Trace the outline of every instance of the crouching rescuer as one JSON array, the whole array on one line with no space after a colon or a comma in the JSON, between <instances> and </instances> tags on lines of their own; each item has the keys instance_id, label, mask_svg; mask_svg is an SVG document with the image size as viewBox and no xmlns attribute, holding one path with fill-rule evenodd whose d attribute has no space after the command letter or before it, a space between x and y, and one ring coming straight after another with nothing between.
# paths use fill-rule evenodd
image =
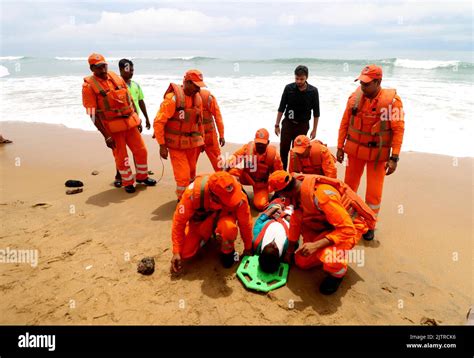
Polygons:
<instances>
[{"instance_id":1,"label":"crouching rescuer","mask_svg":"<svg viewBox=\"0 0 474 358\"><path fill-rule=\"evenodd\" d=\"M336 292L348 268L345 250L351 250L357 243L361 237L376 220L375 214L362 199L353 192L348 185L339 180L318 175L290 174L282 169L271 174L269 180L269 191L275 191L278 196L293 205L295 210L290 220L289 231L289 243L285 260L289 262L293 253L295 263L299 268L308 269L322 264L323 268L328 274L319 287L322 294L331 294ZM300 235L303 237L303 244L296 250Z\"/></svg>"}]
</instances>

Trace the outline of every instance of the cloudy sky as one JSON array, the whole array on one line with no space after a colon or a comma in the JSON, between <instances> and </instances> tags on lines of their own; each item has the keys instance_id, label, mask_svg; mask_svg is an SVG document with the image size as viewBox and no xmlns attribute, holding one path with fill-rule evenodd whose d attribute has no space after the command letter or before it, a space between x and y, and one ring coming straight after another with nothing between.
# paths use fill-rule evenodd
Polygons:
<instances>
[{"instance_id":1,"label":"cloudy sky","mask_svg":"<svg viewBox=\"0 0 474 358\"><path fill-rule=\"evenodd\" d=\"M472 1L305 1L301 2L269 1L248 2L242 1L195 1L191 2L165 1L140 2L136 1L10 1L0 0L1 24L1 55L46 56L84 56L93 51L121 55L170 56L207 56L225 58L279 58L302 57L337 58L377 58L400 57L420 59L449 59L472 61Z\"/></svg>"}]
</instances>

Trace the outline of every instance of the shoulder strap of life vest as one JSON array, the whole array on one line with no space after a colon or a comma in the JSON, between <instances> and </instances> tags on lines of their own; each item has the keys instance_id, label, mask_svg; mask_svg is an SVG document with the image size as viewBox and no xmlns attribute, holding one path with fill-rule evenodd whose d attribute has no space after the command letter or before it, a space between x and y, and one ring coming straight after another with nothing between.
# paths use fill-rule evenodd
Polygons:
<instances>
[{"instance_id":1,"label":"shoulder strap of life vest","mask_svg":"<svg viewBox=\"0 0 474 358\"><path fill-rule=\"evenodd\" d=\"M269 144L267 147L266 152L266 163L269 167L273 167L276 155L276 148L273 146Z\"/></svg>"},{"instance_id":2,"label":"shoulder strap of life vest","mask_svg":"<svg viewBox=\"0 0 474 358\"><path fill-rule=\"evenodd\" d=\"M176 110L177 111L184 110L185 108L185 95L182 86L172 83L170 83L170 84L164 95L164 98L168 93L173 92L175 96Z\"/></svg>"},{"instance_id":3,"label":"shoulder strap of life vest","mask_svg":"<svg viewBox=\"0 0 474 358\"><path fill-rule=\"evenodd\" d=\"M389 107L395 100L396 93L396 89L381 89L382 92L379 98L377 105L377 113L381 112L383 108L388 109L389 109Z\"/></svg>"},{"instance_id":4,"label":"shoulder strap of life vest","mask_svg":"<svg viewBox=\"0 0 474 358\"><path fill-rule=\"evenodd\" d=\"M195 210L206 210L206 206L208 206L209 198L207 197L206 199L206 190L205 190L207 182L209 178L209 175L201 175L195 178L193 189L193 206Z\"/></svg>"},{"instance_id":5,"label":"shoulder strap of life vest","mask_svg":"<svg viewBox=\"0 0 474 358\"><path fill-rule=\"evenodd\" d=\"M90 85L96 94L99 94L104 97L108 96L106 91L100 84L97 80L94 75L90 75L92 76L85 77L84 80L84 81Z\"/></svg>"},{"instance_id":6,"label":"shoulder strap of life vest","mask_svg":"<svg viewBox=\"0 0 474 358\"><path fill-rule=\"evenodd\" d=\"M245 149L245 153L243 153L247 156L250 156L254 154L255 150L255 145L254 141L249 141Z\"/></svg>"},{"instance_id":7,"label":"shoulder strap of life vest","mask_svg":"<svg viewBox=\"0 0 474 358\"><path fill-rule=\"evenodd\" d=\"M110 78L114 85L116 89L120 88L124 88L120 83L122 82L119 76L115 73L111 71L108 71Z\"/></svg>"},{"instance_id":8,"label":"shoulder strap of life vest","mask_svg":"<svg viewBox=\"0 0 474 358\"><path fill-rule=\"evenodd\" d=\"M359 86L354 93L353 96L355 96L355 100L353 105L351 114L350 123L352 125L354 125L354 119L357 113L359 105L361 100L362 95L362 91L360 87L361 86Z\"/></svg>"},{"instance_id":9,"label":"shoulder strap of life vest","mask_svg":"<svg viewBox=\"0 0 474 358\"><path fill-rule=\"evenodd\" d=\"M312 165L317 167L321 166L322 162L322 150L321 146L325 144L317 140L316 140L312 142L311 143L310 158Z\"/></svg>"},{"instance_id":10,"label":"shoulder strap of life vest","mask_svg":"<svg viewBox=\"0 0 474 358\"><path fill-rule=\"evenodd\" d=\"M301 193L301 203L304 211L310 213L314 212L317 206L314 201L315 178L315 175L308 175L300 174L295 178L302 180Z\"/></svg>"},{"instance_id":11,"label":"shoulder strap of life vest","mask_svg":"<svg viewBox=\"0 0 474 358\"><path fill-rule=\"evenodd\" d=\"M205 89L201 89L199 93L202 101L203 110L210 111L210 109L212 98L211 92Z\"/></svg>"}]
</instances>

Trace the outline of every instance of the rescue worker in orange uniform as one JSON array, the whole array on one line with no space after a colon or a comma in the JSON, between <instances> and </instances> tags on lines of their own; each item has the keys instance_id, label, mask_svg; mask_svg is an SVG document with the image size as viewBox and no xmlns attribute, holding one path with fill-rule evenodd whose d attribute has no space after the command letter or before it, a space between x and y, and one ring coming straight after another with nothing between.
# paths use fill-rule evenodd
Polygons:
<instances>
[{"instance_id":1,"label":"rescue worker in orange uniform","mask_svg":"<svg viewBox=\"0 0 474 358\"><path fill-rule=\"evenodd\" d=\"M276 170L283 169L283 165L279 154L275 146L270 144L269 133L265 128L261 128L256 132L254 140L243 146L233 154L227 164L229 169L229 173L239 178L241 185L252 185L254 194L253 203L256 209L260 211L264 210L269 203L268 180L269 175Z\"/></svg>"},{"instance_id":2,"label":"rescue worker in orange uniform","mask_svg":"<svg viewBox=\"0 0 474 358\"><path fill-rule=\"evenodd\" d=\"M169 153L176 183L176 194L179 201L187 186L193 181L196 173L196 166L201 147L204 146L204 136L202 122L202 101L199 94L200 88L206 86L203 80L203 76L201 72L197 70L190 70L185 73L182 85L171 83L166 92L162 103L154 121L154 134L157 141L160 146L160 155L163 159L167 159Z\"/></svg>"},{"instance_id":3,"label":"rescue worker in orange uniform","mask_svg":"<svg viewBox=\"0 0 474 358\"><path fill-rule=\"evenodd\" d=\"M228 268L232 266L235 261L235 252L234 245L239 229L244 245L244 255L251 255L252 241L252 222L248 200L236 178L224 171L220 171L210 174L197 176L195 180L185 191L174 213L172 225L172 244L173 256L171 262L171 272L179 272L182 267L182 260L193 257L202 246L214 235L221 240L221 261L224 267Z\"/></svg>"},{"instance_id":4,"label":"rescue worker in orange uniform","mask_svg":"<svg viewBox=\"0 0 474 358\"><path fill-rule=\"evenodd\" d=\"M289 157L290 157L288 172L292 173L313 174L322 175L333 178L337 178L337 170L335 164L335 160L328 147L318 140L311 141L306 135L300 135L295 138L293 147L290 151Z\"/></svg>"},{"instance_id":5,"label":"rescue worker in orange uniform","mask_svg":"<svg viewBox=\"0 0 474 358\"><path fill-rule=\"evenodd\" d=\"M360 86L349 98L339 129L337 159L342 164L345 152L348 157L348 163L345 172L345 182L357 193L364 167L367 171L367 187L365 199L367 204L378 214L380 210L384 180L386 175L390 175L396 170L404 134L404 115L402 101L394 89L381 89L382 69L375 65L368 65L362 71L360 75L356 80L360 80ZM374 240L375 223L364 236L365 240Z\"/></svg>"},{"instance_id":6,"label":"rescue worker in orange uniform","mask_svg":"<svg viewBox=\"0 0 474 358\"><path fill-rule=\"evenodd\" d=\"M204 131L204 139L205 145L204 149L215 171L219 171L223 169L222 162L219 166L221 155L219 144L221 147L225 145L224 130L224 126L221 113L216 98L206 89L200 89L200 95L202 99L203 111L203 120L202 120ZM217 131L219 135L219 140L218 138Z\"/></svg>"},{"instance_id":7,"label":"rescue worker in orange uniform","mask_svg":"<svg viewBox=\"0 0 474 358\"><path fill-rule=\"evenodd\" d=\"M337 290L347 270L347 263L346 252L354 247L368 228L376 219L375 213L345 184L341 181L323 176L315 175L290 174L282 169L271 174L269 180L269 191L275 191L278 196L290 201L295 210L290 220L289 237L289 246L284 260L290 263L293 252L295 264L302 269L307 269L322 264L324 269L328 274L319 287L322 294L332 294ZM295 251L300 235L303 235L303 244Z\"/></svg>"},{"instance_id":8,"label":"rescue worker in orange uniform","mask_svg":"<svg viewBox=\"0 0 474 358\"><path fill-rule=\"evenodd\" d=\"M122 78L108 69L107 63L102 55L94 53L89 56L88 60L93 76L85 77L82 89L83 104L95 125L104 137L107 147L112 149L117 168L122 177L122 183L127 193L135 193L134 178L129 163L127 147L129 147L135 159L136 173L136 183L142 183L148 186L156 186L156 181L148 177L147 150L141 135L141 121L137 114L126 84Z\"/></svg>"}]
</instances>

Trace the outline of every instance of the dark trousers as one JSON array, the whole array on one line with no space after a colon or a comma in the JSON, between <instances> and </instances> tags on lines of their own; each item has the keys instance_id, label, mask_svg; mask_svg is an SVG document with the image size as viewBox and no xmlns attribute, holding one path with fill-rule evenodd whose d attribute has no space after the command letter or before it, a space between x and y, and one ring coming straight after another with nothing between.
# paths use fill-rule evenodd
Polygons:
<instances>
[{"instance_id":1,"label":"dark trousers","mask_svg":"<svg viewBox=\"0 0 474 358\"><path fill-rule=\"evenodd\" d=\"M285 118L282 123L281 135L280 144L280 154L283 165L284 170L288 169L287 168L289 151L295 138L300 135L307 135L310 126L309 121L297 122L290 120Z\"/></svg>"}]
</instances>

